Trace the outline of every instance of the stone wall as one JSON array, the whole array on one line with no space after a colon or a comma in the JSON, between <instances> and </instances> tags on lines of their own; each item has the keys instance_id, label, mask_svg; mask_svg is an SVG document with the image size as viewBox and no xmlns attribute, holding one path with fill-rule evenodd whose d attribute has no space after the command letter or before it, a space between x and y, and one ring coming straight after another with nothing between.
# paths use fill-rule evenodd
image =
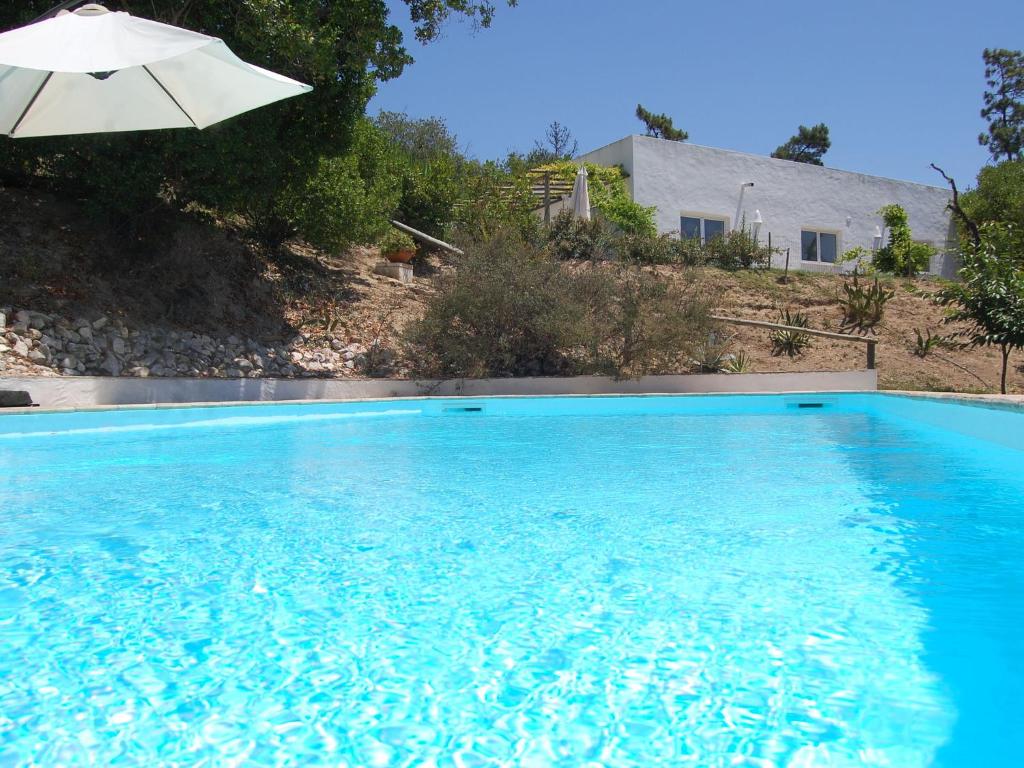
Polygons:
<instances>
[{"instance_id":1,"label":"stone wall","mask_svg":"<svg viewBox=\"0 0 1024 768\"><path fill-rule=\"evenodd\" d=\"M372 350L350 340L331 336L315 339L300 333L286 339L267 341L229 335L224 337L145 326L130 326L120 319L105 317L61 317L23 309L0 307L0 376L92 376L238 378L348 377L373 373L379 375L388 374L392 356L388 349Z\"/></svg>"}]
</instances>

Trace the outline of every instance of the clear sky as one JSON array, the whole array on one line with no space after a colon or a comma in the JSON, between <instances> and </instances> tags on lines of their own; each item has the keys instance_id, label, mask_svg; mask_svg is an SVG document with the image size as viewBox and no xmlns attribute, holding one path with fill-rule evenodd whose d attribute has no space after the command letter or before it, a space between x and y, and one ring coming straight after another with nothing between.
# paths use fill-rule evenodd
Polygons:
<instances>
[{"instance_id":1,"label":"clear sky","mask_svg":"<svg viewBox=\"0 0 1024 768\"><path fill-rule=\"evenodd\" d=\"M928 165L935 161L966 186L989 157L976 138L985 125L979 115L984 82L981 52L986 47L1024 48L1024 0L778 0L774 2L669 0L523 0L512 9L502 5L491 29L475 32L465 23L450 24L441 39L423 47L408 34L409 48L416 60L399 79L383 84L370 106L371 113L384 109L444 118L472 156L497 159L513 149L528 150L553 119L571 127L583 153L643 129L634 116L636 104L671 115L696 144L767 154L795 132L799 124L827 123L833 144L824 161L827 166L938 185L943 181ZM410 28L405 4L390 0L393 18L405 31Z\"/></svg>"}]
</instances>

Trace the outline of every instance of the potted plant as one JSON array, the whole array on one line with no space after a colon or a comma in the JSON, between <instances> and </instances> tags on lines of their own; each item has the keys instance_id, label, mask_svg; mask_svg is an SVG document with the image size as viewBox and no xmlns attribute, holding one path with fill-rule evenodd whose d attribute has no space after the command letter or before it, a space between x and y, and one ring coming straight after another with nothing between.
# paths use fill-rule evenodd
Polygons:
<instances>
[{"instance_id":1,"label":"potted plant","mask_svg":"<svg viewBox=\"0 0 1024 768\"><path fill-rule=\"evenodd\" d=\"M416 254L416 246L412 237L396 228L392 228L384 236L379 244L381 254L389 261L395 263L408 263Z\"/></svg>"}]
</instances>

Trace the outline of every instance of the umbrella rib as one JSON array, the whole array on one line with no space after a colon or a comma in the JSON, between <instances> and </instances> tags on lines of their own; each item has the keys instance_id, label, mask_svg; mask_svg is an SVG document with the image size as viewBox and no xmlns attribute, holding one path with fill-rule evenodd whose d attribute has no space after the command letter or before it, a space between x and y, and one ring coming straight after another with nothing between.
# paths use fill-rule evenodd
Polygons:
<instances>
[{"instance_id":1,"label":"umbrella rib","mask_svg":"<svg viewBox=\"0 0 1024 768\"><path fill-rule=\"evenodd\" d=\"M198 129L198 126L195 121L172 94L170 91L150 69L147 65L143 65L142 67L146 72L163 91L167 96L189 121L192 125L194 127Z\"/></svg>"},{"instance_id":2,"label":"umbrella rib","mask_svg":"<svg viewBox=\"0 0 1024 768\"><path fill-rule=\"evenodd\" d=\"M7 135L13 137L15 133L25 119L27 115L34 105L42 92L48 84L54 73L52 71L47 73L43 81L35 92L16 122Z\"/></svg>"}]
</instances>

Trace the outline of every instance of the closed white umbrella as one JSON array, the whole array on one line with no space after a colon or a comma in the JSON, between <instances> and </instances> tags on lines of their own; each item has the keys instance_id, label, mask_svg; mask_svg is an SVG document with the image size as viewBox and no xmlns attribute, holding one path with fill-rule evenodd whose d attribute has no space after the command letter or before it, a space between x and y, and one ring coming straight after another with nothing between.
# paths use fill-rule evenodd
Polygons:
<instances>
[{"instance_id":1,"label":"closed white umbrella","mask_svg":"<svg viewBox=\"0 0 1024 768\"><path fill-rule=\"evenodd\" d=\"M585 167L581 166L576 176L572 193L573 207L573 213L575 217L584 220L590 220L591 216L590 211L590 203L588 183L588 175Z\"/></svg>"},{"instance_id":2,"label":"closed white umbrella","mask_svg":"<svg viewBox=\"0 0 1024 768\"><path fill-rule=\"evenodd\" d=\"M14 138L24 137L193 127L200 129L255 108L312 90L309 86L242 61L219 39L120 12L110 12L98 5L87 6L0 35L0 131Z\"/></svg>"}]
</instances>

